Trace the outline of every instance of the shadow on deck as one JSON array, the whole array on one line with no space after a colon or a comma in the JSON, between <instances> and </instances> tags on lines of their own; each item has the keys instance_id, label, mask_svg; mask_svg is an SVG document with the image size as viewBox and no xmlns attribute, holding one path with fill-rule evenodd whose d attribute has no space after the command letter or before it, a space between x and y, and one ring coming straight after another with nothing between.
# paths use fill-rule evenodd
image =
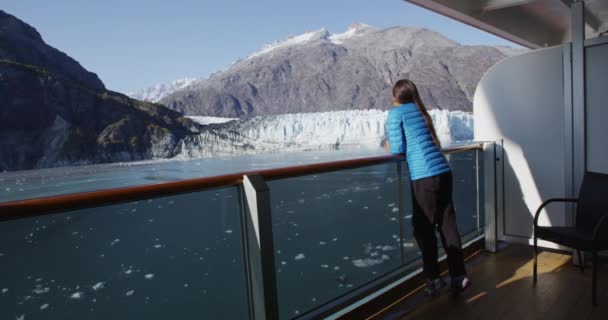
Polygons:
<instances>
[{"instance_id":1,"label":"shadow on deck","mask_svg":"<svg viewBox=\"0 0 608 320\"><path fill-rule=\"evenodd\" d=\"M501 249L497 254L479 253L467 262L467 269L474 285L460 296L454 297L445 292L439 297L432 299L424 297L419 290L375 315L372 319L402 320L419 319L515 319L519 320L530 319L608 319L608 266L604 261L600 263L598 273L598 307L593 308L591 302L591 266L587 267L583 273L571 263L571 256L563 254L545 251L539 255L539 281L535 288L532 283L532 251L530 247L511 244Z\"/></svg>"}]
</instances>

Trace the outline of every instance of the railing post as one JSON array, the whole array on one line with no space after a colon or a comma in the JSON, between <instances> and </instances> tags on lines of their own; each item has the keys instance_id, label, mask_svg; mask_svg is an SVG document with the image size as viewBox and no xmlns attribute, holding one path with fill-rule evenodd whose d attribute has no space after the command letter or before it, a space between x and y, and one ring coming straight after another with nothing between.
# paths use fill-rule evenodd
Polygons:
<instances>
[{"instance_id":1,"label":"railing post","mask_svg":"<svg viewBox=\"0 0 608 320\"><path fill-rule=\"evenodd\" d=\"M244 230L246 246L248 269L248 277L250 300L252 304L254 320L275 320L279 318L276 274L271 210L269 189L262 176L258 175L244 175L243 182L245 213Z\"/></svg>"},{"instance_id":2,"label":"railing post","mask_svg":"<svg viewBox=\"0 0 608 320\"><path fill-rule=\"evenodd\" d=\"M492 142L483 144L484 179L483 183L484 195L485 231L484 229L485 243L485 250L496 253L498 236L497 231L497 215L498 195L497 176L498 172L497 167L500 160L497 155L496 143Z\"/></svg>"}]
</instances>

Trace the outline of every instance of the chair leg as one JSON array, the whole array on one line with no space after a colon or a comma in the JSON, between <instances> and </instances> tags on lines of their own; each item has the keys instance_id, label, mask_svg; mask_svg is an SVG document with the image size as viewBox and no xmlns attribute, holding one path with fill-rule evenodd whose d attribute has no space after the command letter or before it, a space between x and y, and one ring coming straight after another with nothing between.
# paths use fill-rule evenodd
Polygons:
<instances>
[{"instance_id":1,"label":"chair leg","mask_svg":"<svg viewBox=\"0 0 608 320\"><path fill-rule=\"evenodd\" d=\"M585 273L584 272L585 266L584 260L582 258L581 250L579 249L577 249L577 253L578 257L579 265L581 272Z\"/></svg>"},{"instance_id":2,"label":"chair leg","mask_svg":"<svg viewBox=\"0 0 608 320\"><path fill-rule=\"evenodd\" d=\"M537 238L535 234L534 239L534 245L533 243L534 249L533 274L533 284L536 285L537 281L537 257L538 255Z\"/></svg>"},{"instance_id":3,"label":"chair leg","mask_svg":"<svg viewBox=\"0 0 608 320\"><path fill-rule=\"evenodd\" d=\"M598 256L597 251L593 251L593 261L592 290L592 300L593 306L597 306L597 292L596 294L597 288L597 276Z\"/></svg>"}]
</instances>

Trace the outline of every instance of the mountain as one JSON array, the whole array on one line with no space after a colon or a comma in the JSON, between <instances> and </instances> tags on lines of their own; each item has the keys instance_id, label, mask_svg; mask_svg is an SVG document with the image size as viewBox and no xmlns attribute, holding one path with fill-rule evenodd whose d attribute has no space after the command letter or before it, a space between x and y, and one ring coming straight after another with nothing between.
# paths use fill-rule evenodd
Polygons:
<instances>
[{"instance_id":1,"label":"mountain","mask_svg":"<svg viewBox=\"0 0 608 320\"><path fill-rule=\"evenodd\" d=\"M202 127L179 113L157 104L135 100L121 94L107 90L97 75L84 69L79 63L64 53L47 45L35 29L10 14L0 11L0 171L29 169L83 163L109 162L171 157L175 155L180 142L186 137L198 134Z\"/></svg>"},{"instance_id":2,"label":"mountain","mask_svg":"<svg viewBox=\"0 0 608 320\"><path fill-rule=\"evenodd\" d=\"M433 31L421 28L399 27L380 29L364 24L353 24L345 33L332 34L325 29L310 32L268 45L247 57L238 61L226 70L191 84L164 97L160 102L177 111L196 116L244 117L305 112L317 112L343 110L386 109L392 105L391 92L392 85L400 78L409 78L416 82L428 108L471 111L473 94L478 82L487 69L505 57L521 51L502 47L461 45Z\"/></svg>"},{"instance_id":3,"label":"mountain","mask_svg":"<svg viewBox=\"0 0 608 320\"><path fill-rule=\"evenodd\" d=\"M157 102L166 96L176 91L185 88L193 83L198 79L194 78L185 78L183 79L179 79L169 83L160 84L133 92L128 93L128 97L129 96L135 99L152 102Z\"/></svg>"}]
</instances>

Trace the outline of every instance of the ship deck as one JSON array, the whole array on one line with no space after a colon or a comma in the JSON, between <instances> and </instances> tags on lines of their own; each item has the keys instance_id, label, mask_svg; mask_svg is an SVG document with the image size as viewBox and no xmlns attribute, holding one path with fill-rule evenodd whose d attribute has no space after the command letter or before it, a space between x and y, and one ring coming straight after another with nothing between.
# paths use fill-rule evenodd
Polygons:
<instances>
[{"instance_id":1,"label":"ship deck","mask_svg":"<svg viewBox=\"0 0 608 320\"><path fill-rule=\"evenodd\" d=\"M572 264L571 256L563 253L544 251L539 256L539 279L536 288L532 282L532 252L530 247L521 245L509 244L495 254L481 252L468 260L467 267L474 284L458 298L445 294L433 299L424 297L421 290L403 296L401 300L394 303L375 315L372 319L402 320L419 319L519 319L608 319L608 266L603 260L598 266L598 306L594 308L591 303L591 266L586 267L583 274L577 266Z\"/></svg>"}]
</instances>

